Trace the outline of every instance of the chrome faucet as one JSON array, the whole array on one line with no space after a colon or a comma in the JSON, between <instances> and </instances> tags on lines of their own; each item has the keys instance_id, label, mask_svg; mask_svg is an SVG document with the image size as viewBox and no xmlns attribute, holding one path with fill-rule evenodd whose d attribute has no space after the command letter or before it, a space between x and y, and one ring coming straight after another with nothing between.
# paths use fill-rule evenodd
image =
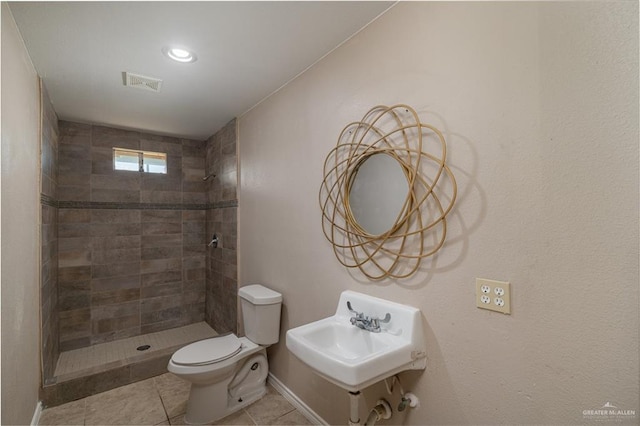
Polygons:
<instances>
[{"instance_id":1,"label":"chrome faucet","mask_svg":"<svg viewBox=\"0 0 640 426\"><path fill-rule=\"evenodd\" d=\"M378 333L382 331L379 323L387 323L391 320L391 316L388 312L383 319L379 319L381 318L365 316L364 313L355 311L352 307L350 301L347 301L347 307L350 313L355 316L350 319L351 324L357 327L371 332Z\"/></svg>"}]
</instances>

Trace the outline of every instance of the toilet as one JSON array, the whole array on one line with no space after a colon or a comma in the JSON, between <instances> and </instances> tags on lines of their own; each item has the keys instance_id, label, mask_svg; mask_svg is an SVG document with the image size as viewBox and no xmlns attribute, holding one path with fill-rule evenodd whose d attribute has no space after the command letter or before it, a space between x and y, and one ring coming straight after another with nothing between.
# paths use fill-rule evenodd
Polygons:
<instances>
[{"instance_id":1,"label":"toilet","mask_svg":"<svg viewBox=\"0 0 640 426\"><path fill-rule=\"evenodd\" d=\"M168 365L168 371L191 383L191 387L184 421L189 424L209 423L222 418L260 399L266 392L266 381L268 370L266 347L279 341L280 317L282 301L281 294L258 284L241 287L238 293L240 298L245 337L238 337L234 334L227 334L189 344L174 353Z\"/></svg>"}]
</instances>

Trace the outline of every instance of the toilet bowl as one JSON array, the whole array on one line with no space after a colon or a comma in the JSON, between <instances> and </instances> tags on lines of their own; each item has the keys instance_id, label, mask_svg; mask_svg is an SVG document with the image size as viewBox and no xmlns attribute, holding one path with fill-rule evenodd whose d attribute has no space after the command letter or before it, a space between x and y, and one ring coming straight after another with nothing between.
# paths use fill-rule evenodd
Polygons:
<instances>
[{"instance_id":1,"label":"toilet bowl","mask_svg":"<svg viewBox=\"0 0 640 426\"><path fill-rule=\"evenodd\" d=\"M279 330L282 295L261 285L256 284L240 288L239 294L246 337L238 337L234 334L227 334L189 344L174 353L168 365L168 370L191 383L191 387L184 421L189 424L199 424L212 422L224 417L260 399L266 392L266 380L268 373L268 364L266 347L279 341Z\"/></svg>"}]
</instances>

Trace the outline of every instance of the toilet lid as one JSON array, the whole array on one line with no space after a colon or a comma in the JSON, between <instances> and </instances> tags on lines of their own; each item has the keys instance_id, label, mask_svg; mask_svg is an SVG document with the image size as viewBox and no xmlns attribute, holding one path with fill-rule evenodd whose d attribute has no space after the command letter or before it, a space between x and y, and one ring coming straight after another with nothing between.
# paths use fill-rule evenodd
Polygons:
<instances>
[{"instance_id":1,"label":"toilet lid","mask_svg":"<svg viewBox=\"0 0 640 426\"><path fill-rule=\"evenodd\" d=\"M182 365L199 365L215 363L230 358L242 350L240 339L234 334L223 335L190 344L180 349L173 354L172 359L174 363Z\"/></svg>"}]
</instances>

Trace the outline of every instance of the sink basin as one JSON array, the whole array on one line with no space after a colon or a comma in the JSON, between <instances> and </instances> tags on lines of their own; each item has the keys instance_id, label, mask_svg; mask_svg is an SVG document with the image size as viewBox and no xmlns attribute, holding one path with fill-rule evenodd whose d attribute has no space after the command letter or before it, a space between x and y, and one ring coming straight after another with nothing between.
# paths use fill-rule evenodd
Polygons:
<instances>
[{"instance_id":1,"label":"sink basin","mask_svg":"<svg viewBox=\"0 0 640 426\"><path fill-rule=\"evenodd\" d=\"M364 294L346 290L341 295L335 315L289 330L286 335L286 346L292 353L316 373L327 380L351 392L356 392L372 384L405 370L426 368L426 346L423 333L420 311L413 307L396 303ZM346 306L349 301L353 310L360 312L369 317L384 318L386 314L390 313L390 320L385 323L380 322L381 332L374 332L359 328L351 323L352 314Z\"/></svg>"}]
</instances>

